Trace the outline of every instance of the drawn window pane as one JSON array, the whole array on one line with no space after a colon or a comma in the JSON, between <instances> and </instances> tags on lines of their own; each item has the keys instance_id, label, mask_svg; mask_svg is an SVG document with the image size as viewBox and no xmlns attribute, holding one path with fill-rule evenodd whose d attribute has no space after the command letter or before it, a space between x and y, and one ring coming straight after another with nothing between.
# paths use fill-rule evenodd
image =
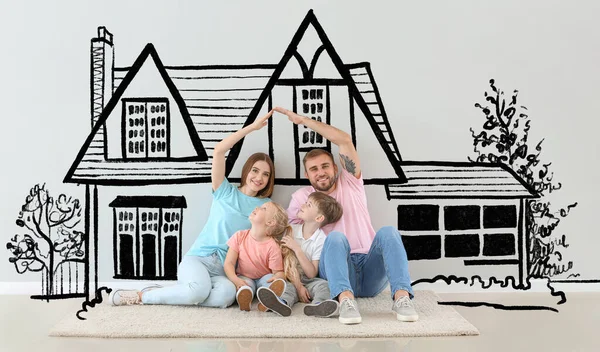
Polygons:
<instances>
[{"instance_id":1,"label":"drawn window pane","mask_svg":"<svg viewBox=\"0 0 600 352\"><path fill-rule=\"evenodd\" d=\"M453 234L451 235L446 235L444 238L444 249L445 257L472 257L479 256L480 250L480 238L478 234L474 234L458 235Z\"/></svg>"},{"instance_id":2,"label":"drawn window pane","mask_svg":"<svg viewBox=\"0 0 600 352\"><path fill-rule=\"evenodd\" d=\"M513 228L517 226L517 210L515 205L504 205L500 206L483 206L483 224L484 228Z\"/></svg>"},{"instance_id":3,"label":"drawn window pane","mask_svg":"<svg viewBox=\"0 0 600 352\"><path fill-rule=\"evenodd\" d=\"M438 259L441 258L441 235L419 235L417 236L402 236L401 238L407 253L408 260Z\"/></svg>"},{"instance_id":4,"label":"drawn window pane","mask_svg":"<svg viewBox=\"0 0 600 352\"><path fill-rule=\"evenodd\" d=\"M484 241L482 254L485 256L500 256L513 255L516 253L515 238L514 234L508 233L501 234L484 234L483 239Z\"/></svg>"},{"instance_id":5,"label":"drawn window pane","mask_svg":"<svg viewBox=\"0 0 600 352\"><path fill-rule=\"evenodd\" d=\"M323 88L319 87L306 87L301 89L302 94L298 94L300 98L297 104L298 111L299 111L307 117L316 120L323 117L321 115L327 103L327 102L323 94ZM309 133L302 132L298 134L298 144L299 148L327 148L327 141L321 136L311 131L305 126L303 126L303 130L307 130Z\"/></svg>"},{"instance_id":6,"label":"drawn window pane","mask_svg":"<svg viewBox=\"0 0 600 352\"><path fill-rule=\"evenodd\" d=\"M480 228L480 207L468 205L469 206L444 206L444 214L445 230L455 230L478 229Z\"/></svg>"},{"instance_id":7,"label":"drawn window pane","mask_svg":"<svg viewBox=\"0 0 600 352\"><path fill-rule=\"evenodd\" d=\"M122 131L122 138L126 140L124 142L128 149L123 150L123 156L126 158L135 158L137 159L146 157L144 149L140 148L140 143L145 140L145 129L144 124L145 118L145 103L137 101L133 102L124 100L123 103L128 114L122 117L128 121L124 131Z\"/></svg>"},{"instance_id":8,"label":"drawn window pane","mask_svg":"<svg viewBox=\"0 0 600 352\"><path fill-rule=\"evenodd\" d=\"M167 142L169 134L168 125L169 125L168 118L168 109L167 102L153 103L154 111L150 110L148 113L148 117L155 128L151 129L148 141L150 147L148 151L148 157L155 158L164 158L168 157L169 146ZM167 111L166 115L164 111ZM155 124L152 122L155 121Z\"/></svg>"},{"instance_id":9,"label":"drawn window pane","mask_svg":"<svg viewBox=\"0 0 600 352\"><path fill-rule=\"evenodd\" d=\"M439 205L398 205L398 229L406 231L428 231L439 230Z\"/></svg>"}]
</instances>

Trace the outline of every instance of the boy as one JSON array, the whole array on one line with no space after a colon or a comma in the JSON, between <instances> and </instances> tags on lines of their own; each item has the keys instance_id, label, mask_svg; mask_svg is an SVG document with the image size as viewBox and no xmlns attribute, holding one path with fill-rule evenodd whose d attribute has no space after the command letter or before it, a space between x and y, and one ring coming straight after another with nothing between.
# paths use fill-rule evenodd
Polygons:
<instances>
[{"instance_id":1,"label":"boy","mask_svg":"<svg viewBox=\"0 0 600 352\"><path fill-rule=\"evenodd\" d=\"M304 314L310 316L329 317L334 315L338 309L338 302L330 299L330 292L327 281L317 277L320 257L326 236L321 227L337 222L341 218L343 211L341 205L333 198L321 192L314 192L308 198L306 203L301 206L296 216L303 221L299 224L290 224L293 230L294 238L285 235L280 243L294 252L300 265L302 274L300 279L287 286L280 298L271 290L266 287L258 288L257 295L260 302L259 310L270 310L282 316L289 316L293 305L300 300L304 303L312 303L304 306Z\"/></svg>"}]
</instances>

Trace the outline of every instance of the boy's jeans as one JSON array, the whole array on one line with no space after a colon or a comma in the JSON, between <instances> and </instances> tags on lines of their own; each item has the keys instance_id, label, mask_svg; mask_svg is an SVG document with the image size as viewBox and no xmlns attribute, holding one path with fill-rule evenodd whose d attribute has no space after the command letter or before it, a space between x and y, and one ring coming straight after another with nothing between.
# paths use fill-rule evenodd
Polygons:
<instances>
[{"instance_id":1,"label":"boy's jeans","mask_svg":"<svg viewBox=\"0 0 600 352\"><path fill-rule=\"evenodd\" d=\"M367 254L355 253L350 255L350 247L346 236L339 232L331 232L327 237L324 244L319 265L319 276L328 281L331 294L331 298L335 298L344 291L350 291L357 297L374 297L386 288L388 282L390 283L392 298L397 290L404 290L409 293L410 299L414 297L409 276L407 255L398 231L395 227L388 226L378 230Z\"/></svg>"},{"instance_id":2,"label":"boy's jeans","mask_svg":"<svg viewBox=\"0 0 600 352\"><path fill-rule=\"evenodd\" d=\"M235 302L236 288L234 284L227 278L223 268L223 264L216 253L208 257L191 256L185 256L179 265L178 270L178 281L176 285L168 286L151 290L143 294L142 301L145 304L182 305L196 305L208 307L214 307L225 308L231 305Z\"/></svg>"}]
</instances>

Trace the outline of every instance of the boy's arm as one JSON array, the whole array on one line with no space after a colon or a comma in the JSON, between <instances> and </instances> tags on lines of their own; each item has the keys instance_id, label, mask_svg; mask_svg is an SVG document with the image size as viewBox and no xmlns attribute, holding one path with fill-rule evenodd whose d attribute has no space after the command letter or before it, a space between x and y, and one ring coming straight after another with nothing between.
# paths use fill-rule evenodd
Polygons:
<instances>
[{"instance_id":1,"label":"boy's arm","mask_svg":"<svg viewBox=\"0 0 600 352\"><path fill-rule=\"evenodd\" d=\"M287 116L294 124L303 125L309 128L319 134L339 147L339 155L342 167L357 178L361 177L360 159L351 138L349 134L339 129L327 124L297 114L292 111L279 107L275 107L274 110Z\"/></svg>"},{"instance_id":2,"label":"boy's arm","mask_svg":"<svg viewBox=\"0 0 600 352\"><path fill-rule=\"evenodd\" d=\"M238 256L238 252L230 248L227 253L224 264L224 270L228 279L234 283L237 289L238 289L242 286L246 285L245 281L238 277L235 271L235 266L237 262Z\"/></svg>"}]
</instances>

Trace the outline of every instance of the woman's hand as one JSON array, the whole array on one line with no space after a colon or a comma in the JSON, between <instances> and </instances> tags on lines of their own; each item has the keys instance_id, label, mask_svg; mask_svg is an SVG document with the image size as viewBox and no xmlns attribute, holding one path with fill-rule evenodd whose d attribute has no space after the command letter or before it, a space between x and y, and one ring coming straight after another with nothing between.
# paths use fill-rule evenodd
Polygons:
<instances>
[{"instance_id":1,"label":"woman's hand","mask_svg":"<svg viewBox=\"0 0 600 352\"><path fill-rule=\"evenodd\" d=\"M260 118L256 119L255 120L250 126L253 132L261 129L262 128L267 125L267 121L272 115L275 109L271 109L267 114Z\"/></svg>"},{"instance_id":2,"label":"woman's hand","mask_svg":"<svg viewBox=\"0 0 600 352\"><path fill-rule=\"evenodd\" d=\"M273 110L278 112L287 116L289 120L295 124L302 124L302 123L306 117L299 115L294 112L281 107L275 107Z\"/></svg>"}]
</instances>

